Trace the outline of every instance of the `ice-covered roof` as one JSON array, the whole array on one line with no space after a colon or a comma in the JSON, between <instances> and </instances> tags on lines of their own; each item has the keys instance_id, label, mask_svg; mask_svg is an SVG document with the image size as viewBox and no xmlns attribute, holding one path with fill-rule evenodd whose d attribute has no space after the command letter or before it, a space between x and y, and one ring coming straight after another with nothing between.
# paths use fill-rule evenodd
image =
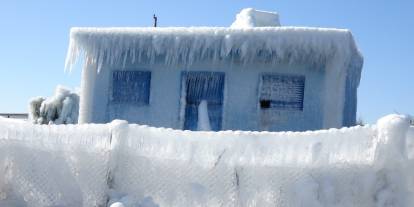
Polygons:
<instances>
[{"instance_id":1,"label":"ice-covered roof","mask_svg":"<svg viewBox=\"0 0 414 207\"><path fill-rule=\"evenodd\" d=\"M71 28L70 41L66 62L66 68L70 68L77 60L83 54L88 64L96 64L99 69L103 65L124 65L128 63L144 62L188 66L200 61L224 62L229 61L241 64L260 63L307 63L323 65L329 60L335 59L347 65L353 59L362 60L350 30L340 29L312 28L302 27L263 27L241 28L213 27L175 27L155 28Z\"/></svg>"}]
</instances>

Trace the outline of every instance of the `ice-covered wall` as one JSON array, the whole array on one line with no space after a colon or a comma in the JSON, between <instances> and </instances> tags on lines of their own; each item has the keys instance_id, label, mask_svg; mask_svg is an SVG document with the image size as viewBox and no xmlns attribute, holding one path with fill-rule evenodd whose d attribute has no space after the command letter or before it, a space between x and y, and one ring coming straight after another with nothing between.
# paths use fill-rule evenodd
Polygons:
<instances>
[{"instance_id":1,"label":"ice-covered wall","mask_svg":"<svg viewBox=\"0 0 414 207\"><path fill-rule=\"evenodd\" d=\"M84 96L84 100L91 101L95 104L88 105L88 111L91 115L87 123L106 123L116 119L124 119L130 122L160 127L168 127L183 130L181 108L181 80L183 72L194 71L225 72L225 79L222 130L264 130L277 131L286 130L299 131L320 129L324 127L322 104L324 73L322 69L313 71L307 66L278 65L271 67L264 65L252 65L244 67L221 65L212 66L208 64L198 64L186 70L179 68L166 69L163 64L157 65L135 65L127 66L124 70L141 71L151 71L151 84L149 105L143 106L127 103L113 103L110 99L112 88L112 72L119 68L105 68L96 76L92 76L97 81L93 84L91 96ZM260 76L267 73L287 74L306 75L304 99L304 107L303 111L279 110L267 111L273 116L269 117L262 117L261 110L259 106L259 90ZM261 120L268 122L268 126L262 125ZM82 81L88 84L92 81Z\"/></svg>"},{"instance_id":2,"label":"ice-covered wall","mask_svg":"<svg viewBox=\"0 0 414 207\"><path fill-rule=\"evenodd\" d=\"M367 207L413 206L414 185L412 173L413 168L412 143L414 136L414 128L409 128L408 118L397 115L390 115L382 119L375 125L371 126L303 132L245 132L241 131L201 132L184 131L127 124L127 122L119 121L104 125L80 125L42 126L0 118L0 206L103 206L115 203L127 206L303 206L311 207L332 206L342 207L355 206Z\"/></svg>"}]
</instances>

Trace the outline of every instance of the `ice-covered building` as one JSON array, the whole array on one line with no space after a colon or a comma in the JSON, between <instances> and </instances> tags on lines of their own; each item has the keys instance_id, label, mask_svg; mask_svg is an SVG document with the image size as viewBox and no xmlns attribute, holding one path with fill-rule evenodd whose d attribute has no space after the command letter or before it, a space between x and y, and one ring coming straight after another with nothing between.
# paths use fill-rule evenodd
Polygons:
<instances>
[{"instance_id":1,"label":"ice-covered building","mask_svg":"<svg viewBox=\"0 0 414 207\"><path fill-rule=\"evenodd\" d=\"M82 75L79 123L106 123L116 119L123 119L133 123L143 124L160 127L195 130L267 130L272 131L291 130L298 131L355 125L356 116L357 90L359 84L363 60L350 31L343 29L292 27L280 26L278 14L246 9L239 14L231 27L187 27L143 28L72 28L68 55L66 64L69 69L79 58L85 63Z\"/></svg>"}]
</instances>

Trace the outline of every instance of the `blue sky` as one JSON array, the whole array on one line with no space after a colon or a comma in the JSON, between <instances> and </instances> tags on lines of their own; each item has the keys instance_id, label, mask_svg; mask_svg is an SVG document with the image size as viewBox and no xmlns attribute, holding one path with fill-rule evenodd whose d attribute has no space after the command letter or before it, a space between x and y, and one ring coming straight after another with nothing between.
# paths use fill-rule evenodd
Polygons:
<instances>
[{"instance_id":1,"label":"blue sky","mask_svg":"<svg viewBox=\"0 0 414 207\"><path fill-rule=\"evenodd\" d=\"M275 0L271 1L263 0L250 1L246 0L231 0L227 1L211 0L196 1L186 0L163 1L159 0L144 1L136 0L90 0L86 1L76 0L65 1L47 0L1 0L0 5L0 93L2 98L0 102L0 112L26 112L28 100L36 96L51 96L56 85L61 84L72 87L80 86L80 68L70 73L64 73L64 64L70 28L76 26L151 26L153 13L158 14L160 26L229 26L242 8L251 7L258 9L279 12L282 25L347 28L352 31L365 59L361 83L359 90L358 116L371 123L382 116L391 113L403 113L414 114L414 11L414 1L356 0Z\"/></svg>"}]
</instances>

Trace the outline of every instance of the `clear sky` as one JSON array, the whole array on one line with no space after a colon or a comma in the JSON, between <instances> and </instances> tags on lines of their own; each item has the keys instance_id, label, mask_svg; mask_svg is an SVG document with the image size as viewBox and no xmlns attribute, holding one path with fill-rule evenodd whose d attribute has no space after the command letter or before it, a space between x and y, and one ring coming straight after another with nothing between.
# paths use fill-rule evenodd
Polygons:
<instances>
[{"instance_id":1,"label":"clear sky","mask_svg":"<svg viewBox=\"0 0 414 207\"><path fill-rule=\"evenodd\" d=\"M414 114L414 11L414 1L408 0L387 1L383 0L266 0L230 0L226 1L218 0L144 0L59 0L36 0L0 0L0 92L1 96L0 112L26 112L29 98L37 96L51 96L57 84L75 87L80 85L80 68L70 73L64 73L64 63L68 42L70 28L76 26L138 26L151 26L153 12L159 17L159 26L229 26L242 8L251 7L262 10L277 11L280 15L282 25L348 28L353 32L358 45L364 56L364 64L361 84L359 88L358 116L370 123L382 116L391 113L403 113Z\"/></svg>"}]
</instances>

